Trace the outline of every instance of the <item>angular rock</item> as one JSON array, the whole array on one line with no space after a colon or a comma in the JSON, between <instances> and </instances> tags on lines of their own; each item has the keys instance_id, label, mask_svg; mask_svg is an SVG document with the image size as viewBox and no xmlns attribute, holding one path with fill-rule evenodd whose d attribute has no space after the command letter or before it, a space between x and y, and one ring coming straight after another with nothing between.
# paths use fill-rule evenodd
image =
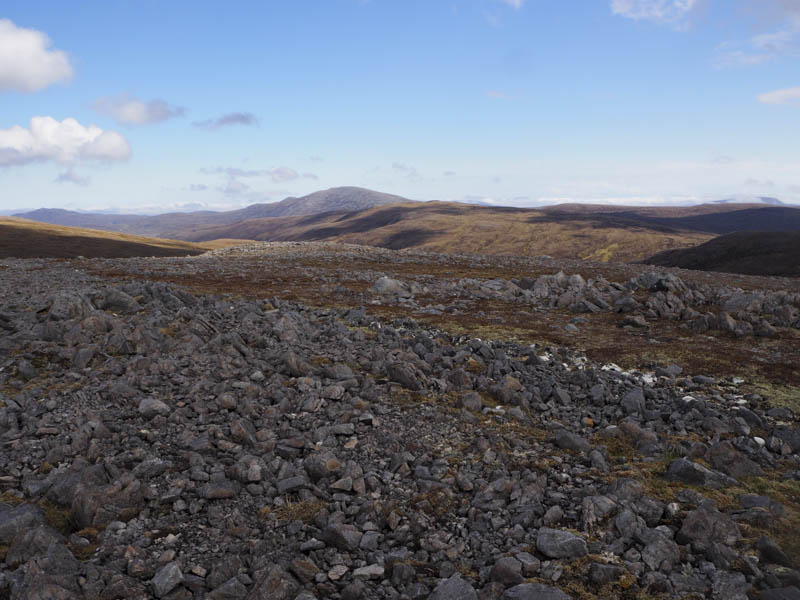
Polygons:
<instances>
[{"instance_id":1,"label":"angular rock","mask_svg":"<svg viewBox=\"0 0 800 600\"><path fill-rule=\"evenodd\" d=\"M428 600L477 600L478 596L472 585L461 577L460 573L456 572L450 577L439 582L427 599Z\"/></svg>"},{"instance_id":2,"label":"angular rock","mask_svg":"<svg viewBox=\"0 0 800 600\"><path fill-rule=\"evenodd\" d=\"M736 484L736 480L724 474L709 469L699 464L684 458L673 460L669 467L666 476L668 480L680 482L695 485L702 485L717 489L722 489Z\"/></svg>"},{"instance_id":3,"label":"angular rock","mask_svg":"<svg viewBox=\"0 0 800 600\"><path fill-rule=\"evenodd\" d=\"M156 597L161 598L167 595L176 587L183 582L184 576L177 562L173 561L165 565L157 571L151 582L153 592Z\"/></svg>"}]
</instances>

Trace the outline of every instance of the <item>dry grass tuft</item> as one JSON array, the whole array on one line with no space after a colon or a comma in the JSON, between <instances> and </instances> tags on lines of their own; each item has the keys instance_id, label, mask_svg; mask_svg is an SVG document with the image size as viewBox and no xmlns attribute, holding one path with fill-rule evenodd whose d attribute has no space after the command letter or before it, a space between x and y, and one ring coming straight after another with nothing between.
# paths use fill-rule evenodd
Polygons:
<instances>
[{"instance_id":1,"label":"dry grass tuft","mask_svg":"<svg viewBox=\"0 0 800 600\"><path fill-rule=\"evenodd\" d=\"M289 521L294 521L298 520L307 524L312 522L319 512L328 505L325 501L315 499L302 501L287 498L285 504L271 512L280 520Z\"/></svg>"}]
</instances>

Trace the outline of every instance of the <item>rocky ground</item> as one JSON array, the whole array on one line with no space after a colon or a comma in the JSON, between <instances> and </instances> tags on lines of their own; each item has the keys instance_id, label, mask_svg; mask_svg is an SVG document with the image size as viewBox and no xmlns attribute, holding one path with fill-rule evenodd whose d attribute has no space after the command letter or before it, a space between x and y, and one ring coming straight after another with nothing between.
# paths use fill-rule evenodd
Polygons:
<instances>
[{"instance_id":1,"label":"rocky ground","mask_svg":"<svg viewBox=\"0 0 800 600\"><path fill-rule=\"evenodd\" d=\"M627 265L602 267L561 261L431 255L322 244L260 244L192 258L0 262L0 597L19 598L405 599L714 598L800 599L800 433L797 416L799 298L797 281L776 279L728 278ZM685 361L666 362L661 351L634 369L599 352L595 339L604 335L627 347L683 348ZM775 379L756 382L776 395L754 393L752 378L771 373ZM697 355L727 354L711 364ZM761 361L756 370L735 360Z\"/></svg>"}]
</instances>

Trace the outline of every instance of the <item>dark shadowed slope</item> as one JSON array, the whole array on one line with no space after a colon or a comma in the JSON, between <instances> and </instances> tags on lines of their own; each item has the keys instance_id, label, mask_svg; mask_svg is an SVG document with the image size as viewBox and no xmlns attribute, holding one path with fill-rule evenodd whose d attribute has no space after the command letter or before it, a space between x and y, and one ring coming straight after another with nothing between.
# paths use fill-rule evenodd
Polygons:
<instances>
[{"instance_id":1,"label":"dark shadowed slope","mask_svg":"<svg viewBox=\"0 0 800 600\"><path fill-rule=\"evenodd\" d=\"M647 264L690 269L755 275L800 277L800 232L741 232L720 236L695 247L661 252L644 261Z\"/></svg>"},{"instance_id":2,"label":"dark shadowed slope","mask_svg":"<svg viewBox=\"0 0 800 600\"><path fill-rule=\"evenodd\" d=\"M196 244L102 231L53 225L16 218L0 218L0 258L71 258L79 256L90 258L102 257L107 258L121 258L139 256L179 256L198 255L207 249Z\"/></svg>"},{"instance_id":3,"label":"dark shadowed slope","mask_svg":"<svg viewBox=\"0 0 800 600\"><path fill-rule=\"evenodd\" d=\"M720 235L740 231L800 231L800 208L795 207L748 204L705 204L691 207L591 207L584 205L560 205L543 209L544 216L534 217L535 222L559 222L565 219L591 221L600 226L622 227L629 226L647 227L664 231L689 230Z\"/></svg>"},{"instance_id":4,"label":"dark shadowed slope","mask_svg":"<svg viewBox=\"0 0 800 600\"><path fill-rule=\"evenodd\" d=\"M400 202L410 202L402 197L356 187L338 187L316 192L300 198L290 197L279 202L256 204L237 210L220 212L204 211L185 213L169 213L151 216L85 213L56 209L42 209L14 215L21 218L58 225L89 228L152 236L186 239L199 228L227 225L251 219L271 217L306 215L332 211L351 211Z\"/></svg>"}]
</instances>

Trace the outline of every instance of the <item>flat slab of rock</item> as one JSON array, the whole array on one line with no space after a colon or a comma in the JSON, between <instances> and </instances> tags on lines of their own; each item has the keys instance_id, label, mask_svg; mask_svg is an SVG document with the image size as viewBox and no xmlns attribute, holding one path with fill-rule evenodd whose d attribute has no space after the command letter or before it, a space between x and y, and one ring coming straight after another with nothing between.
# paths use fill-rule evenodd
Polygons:
<instances>
[{"instance_id":1,"label":"flat slab of rock","mask_svg":"<svg viewBox=\"0 0 800 600\"><path fill-rule=\"evenodd\" d=\"M577 558L587 555L587 549L586 542L580 537L568 531L560 530L543 527L539 529L536 542L536 546L539 551L551 558Z\"/></svg>"},{"instance_id":2,"label":"flat slab of rock","mask_svg":"<svg viewBox=\"0 0 800 600\"><path fill-rule=\"evenodd\" d=\"M707 468L700 464L684 458L673 460L669 467L666 476L667 480L676 481L688 484L706 486L717 489L722 489L737 484L736 480L722 473Z\"/></svg>"},{"instance_id":3,"label":"flat slab of rock","mask_svg":"<svg viewBox=\"0 0 800 600\"><path fill-rule=\"evenodd\" d=\"M571 600L572 597L554 587L538 583L523 583L510 588L506 590L501 597L501 600Z\"/></svg>"}]
</instances>

